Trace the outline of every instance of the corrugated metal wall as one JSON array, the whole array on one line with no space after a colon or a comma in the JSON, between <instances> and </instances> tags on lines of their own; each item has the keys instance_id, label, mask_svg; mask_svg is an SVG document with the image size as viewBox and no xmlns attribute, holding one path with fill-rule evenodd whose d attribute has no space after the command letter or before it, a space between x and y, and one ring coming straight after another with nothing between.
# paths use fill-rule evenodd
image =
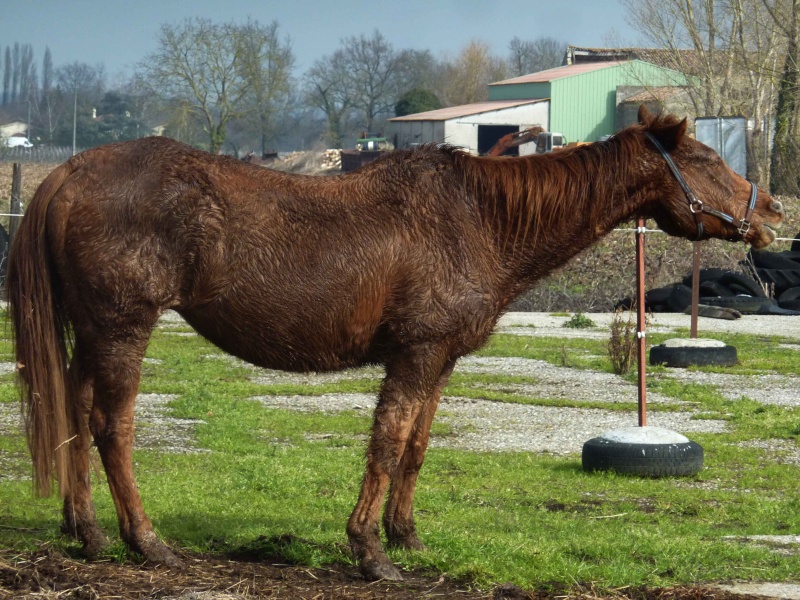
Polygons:
<instances>
[{"instance_id":1,"label":"corrugated metal wall","mask_svg":"<svg viewBox=\"0 0 800 600\"><path fill-rule=\"evenodd\" d=\"M614 133L616 92L617 86L634 85L651 87L685 85L686 81L683 74L638 60L571 77L559 79L551 83L551 128L564 134L568 141L596 141L600 136Z\"/></svg>"},{"instance_id":2,"label":"corrugated metal wall","mask_svg":"<svg viewBox=\"0 0 800 600\"><path fill-rule=\"evenodd\" d=\"M596 141L600 136L615 133L616 86L642 86L649 87L686 85L685 77L681 73L636 60L606 68L544 82L500 85L489 86L489 98L493 100L536 98L550 98L550 130L563 133L569 142L580 141Z\"/></svg>"}]
</instances>

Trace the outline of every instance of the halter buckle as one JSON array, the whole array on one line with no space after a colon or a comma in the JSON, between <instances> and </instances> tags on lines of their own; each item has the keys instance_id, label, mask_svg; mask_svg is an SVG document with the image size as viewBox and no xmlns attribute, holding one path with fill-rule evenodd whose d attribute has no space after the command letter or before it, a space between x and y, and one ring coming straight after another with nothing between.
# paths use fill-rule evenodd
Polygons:
<instances>
[{"instance_id":1,"label":"halter buckle","mask_svg":"<svg viewBox=\"0 0 800 600\"><path fill-rule=\"evenodd\" d=\"M748 221L742 220L741 225L737 228L740 235L744 238L749 232L751 228L751 223Z\"/></svg>"}]
</instances>

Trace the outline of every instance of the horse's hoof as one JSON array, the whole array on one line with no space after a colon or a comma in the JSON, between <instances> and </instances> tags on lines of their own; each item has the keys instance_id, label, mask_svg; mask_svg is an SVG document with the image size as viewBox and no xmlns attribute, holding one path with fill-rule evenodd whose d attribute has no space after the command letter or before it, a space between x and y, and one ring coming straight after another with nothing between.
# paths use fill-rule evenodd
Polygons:
<instances>
[{"instance_id":1,"label":"horse's hoof","mask_svg":"<svg viewBox=\"0 0 800 600\"><path fill-rule=\"evenodd\" d=\"M393 581L403 581L403 576L397 568L388 558L384 557L383 561L376 559L362 562L360 569L362 574L367 580L372 581L386 580Z\"/></svg>"},{"instance_id":2,"label":"horse's hoof","mask_svg":"<svg viewBox=\"0 0 800 600\"><path fill-rule=\"evenodd\" d=\"M83 547L81 551L84 557L90 560L95 559L107 549L110 543L107 537L101 533L97 533L91 536L87 536L83 541Z\"/></svg>"},{"instance_id":3,"label":"horse's hoof","mask_svg":"<svg viewBox=\"0 0 800 600\"><path fill-rule=\"evenodd\" d=\"M182 569L184 566L182 561L164 544L150 544L146 549L142 549L141 553L148 565L153 566L162 566L173 569Z\"/></svg>"}]
</instances>

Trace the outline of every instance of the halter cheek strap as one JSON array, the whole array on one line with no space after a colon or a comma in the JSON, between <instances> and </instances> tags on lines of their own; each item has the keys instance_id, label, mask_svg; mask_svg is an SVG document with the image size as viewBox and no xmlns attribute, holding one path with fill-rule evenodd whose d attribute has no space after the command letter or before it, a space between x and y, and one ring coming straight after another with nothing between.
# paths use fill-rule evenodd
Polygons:
<instances>
[{"instance_id":1,"label":"halter cheek strap","mask_svg":"<svg viewBox=\"0 0 800 600\"><path fill-rule=\"evenodd\" d=\"M757 186L750 181L751 191L749 204L743 219L738 219L726 213L706 206L692 191L678 169L671 157L656 138L648 132L644 135L649 139L664 158L670 170L680 185L689 204L689 209L694 215L697 228L697 241L703 237L704 229L700 218L702 213L712 215L734 226L743 239L749 233L751 226L750 222L757 200Z\"/></svg>"}]
</instances>

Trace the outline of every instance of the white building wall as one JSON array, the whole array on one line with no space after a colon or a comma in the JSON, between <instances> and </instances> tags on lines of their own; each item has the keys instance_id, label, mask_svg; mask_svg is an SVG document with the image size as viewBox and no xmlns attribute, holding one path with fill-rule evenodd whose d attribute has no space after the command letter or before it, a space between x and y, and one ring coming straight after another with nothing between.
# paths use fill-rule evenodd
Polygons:
<instances>
[{"instance_id":1,"label":"white building wall","mask_svg":"<svg viewBox=\"0 0 800 600\"><path fill-rule=\"evenodd\" d=\"M399 121L392 124L397 148L409 147L413 144L434 143L446 143L463 148L473 153L477 153L478 143L478 125L516 125L522 130L538 124L549 130L549 100L521 106L460 117L444 121ZM530 143L519 146L520 155L534 153L535 144Z\"/></svg>"},{"instance_id":2,"label":"white building wall","mask_svg":"<svg viewBox=\"0 0 800 600\"><path fill-rule=\"evenodd\" d=\"M420 144L431 143L443 143L445 136L445 121L404 121L392 123L393 133L393 142L397 148L405 148Z\"/></svg>"}]
</instances>

